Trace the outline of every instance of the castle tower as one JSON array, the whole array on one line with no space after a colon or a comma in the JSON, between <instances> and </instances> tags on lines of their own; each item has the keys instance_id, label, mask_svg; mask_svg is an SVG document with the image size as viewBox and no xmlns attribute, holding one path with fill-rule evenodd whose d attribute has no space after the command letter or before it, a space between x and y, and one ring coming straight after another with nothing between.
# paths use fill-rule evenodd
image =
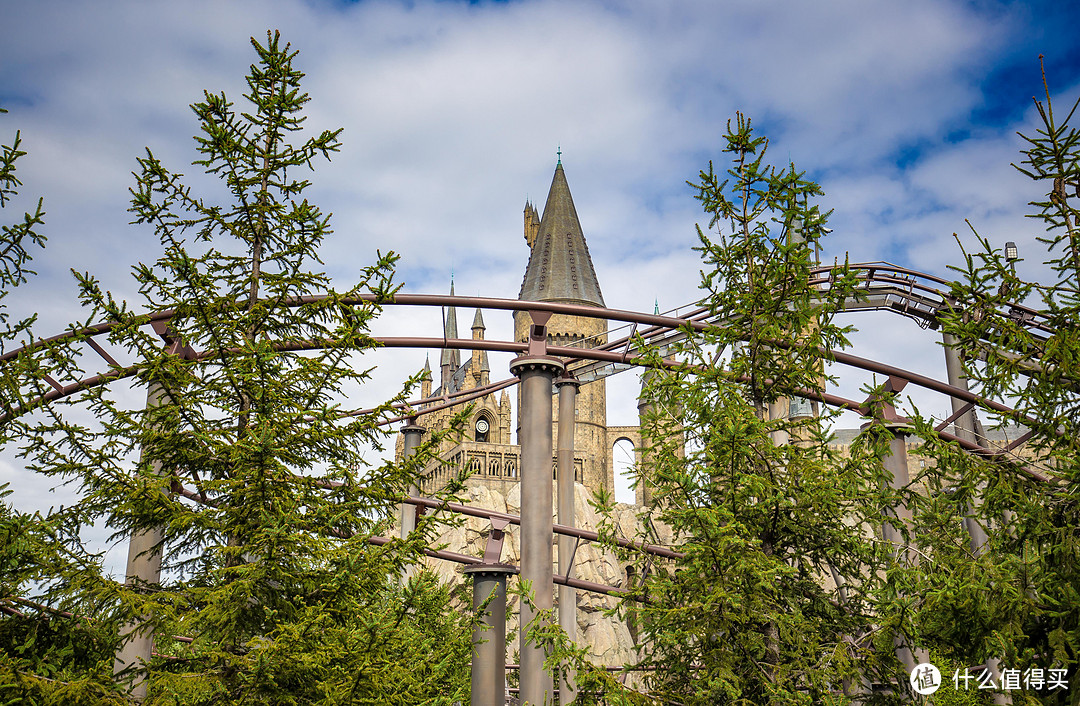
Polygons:
<instances>
[{"instance_id":1,"label":"castle tower","mask_svg":"<svg viewBox=\"0 0 1080 706\"><path fill-rule=\"evenodd\" d=\"M432 373L430 365L430 360L429 356L425 356L425 364L422 372L421 391L421 397L426 398L430 397L432 393Z\"/></svg>"},{"instance_id":2,"label":"castle tower","mask_svg":"<svg viewBox=\"0 0 1080 706\"><path fill-rule=\"evenodd\" d=\"M605 306L594 268L560 160L556 167L542 215L537 224L537 211L529 202L525 205L524 237L530 248L530 254L518 300L569 303L601 307ZM607 446L606 385L603 379L582 386L578 392L575 431L575 452L585 457L579 480L590 490L602 488L613 492L614 480ZM548 323L549 341L552 345L592 347L606 342L607 320L557 314ZM515 341L526 342L531 321L527 312L515 312ZM557 407L552 417L557 419Z\"/></svg>"},{"instance_id":3,"label":"castle tower","mask_svg":"<svg viewBox=\"0 0 1080 706\"><path fill-rule=\"evenodd\" d=\"M441 361L441 394L447 394L456 391L453 380L460 366L460 352L456 349L447 348L442 350ZM444 326L444 339L454 339L458 338L456 311L456 307L450 306L448 310ZM454 296L454 283L451 277L450 296Z\"/></svg>"},{"instance_id":4,"label":"castle tower","mask_svg":"<svg viewBox=\"0 0 1080 706\"><path fill-rule=\"evenodd\" d=\"M490 383L490 367L486 350L474 349L472 355L471 373L474 379L474 387L481 387ZM476 311L471 329L472 329L472 340L484 340L486 328L483 320L482 311L479 307Z\"/></svg>"}]
</instances>

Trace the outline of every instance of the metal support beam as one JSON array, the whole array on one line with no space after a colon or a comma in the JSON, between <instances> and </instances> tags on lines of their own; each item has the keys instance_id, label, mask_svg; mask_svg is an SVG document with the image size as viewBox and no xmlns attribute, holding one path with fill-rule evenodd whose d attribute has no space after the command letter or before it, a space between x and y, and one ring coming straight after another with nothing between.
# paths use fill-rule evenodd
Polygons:
<instances>
[{"instance_id":1,"label":"metal support beam","mask_svg":"<svg viewBox=\"0 0 1080 706\"><path fill-rule=\"evenodd\" d=\"M417 448L420 444L422 435L427 430L416 424L414 418L410 418L400 430L403 436L403 458L407 458L415 454ZM400 507L401 538L406 540L416 525L416 506L403 502ZM418 489L415 484L411 484L408 493L408 497L415 497L419 495Z\"/></svg>"},{"instance_id":2,"label":"metal support beam","mask_svg":"<svg viewBox=\"0 0 1080 706\"><path fill-rule=\"evenodd\" d=\"M528 354L511 361L510 372L521 379L520 415L521 529L521 581L529 583L533 594L533 606L523 601L520 614L520 669L521 703L540 706L554 702L552 675L544 670L545 650L527 638L528 629L539 611L551 611L553 604L552 517L553 513L552 444L552 385L554 377L564 371L564 365L559 359L546 355L546 317L538 324L534 312Z\"/></svg>"},{"instance_id":3,"label":"metal support beam","mask_svg":"<svg viewBox=\"0 0 1080 706\"><path fill-rule=\"evenodd\" d=\"M948 384L968 392L968 381L963 372L956 338L948 333L943 333L943 338ZM953 414L956 418L953 423L955 435L962 440L974 443L980 443L975 431L976 427L975 413L973 409L964 412L965 402L957 398L950 396ZM972 551L977 554L981 554L988 538L984 529L970 513L963 520L969 534Z\"/></svg>"},{"instance_id":4,"label":"metal support beam","mask_svg":"<svg viewBox=\"0 0 1080 706\"><path fill-rule=\"evenodd\" d=\"M575 526L575 492L574 447L577 391L580 383L567 374L554 382L559 391L557 458L558 522L562 525ZM576 589L567 585L560 585L558 591L558 617L560 626L572 642L577 642L577 614ZM573 556L576 548L576 538L560 534L558 553L560 574L571 577ZM560 706L570 704L574 698L574 675L564 669L561 674L559 689Z\"/></svg>"},{"instance_id":5,"label":"metal support beam","mask_svg":"<svg viewBox=\"0 0 1080 706\"><path fill-rule=\"evenodd\" d=\"M910 483L906 445L911 420L899 416L891 400L891 395L898 394L908 384L905 380L890 375L883 389L890 398L885 399L874 393L866 402L875 408L875 420L867 425L883 425L891 434L889 454L882 459L882 467L890 487L895 490L905 489ZM885 517L882 527L882 539L894 548L892 552L893 562L904 563L915 561L903 537L903 530L911 527L912 512L905 502L884 510ZM909 643L905 635L898 633L895 637L895 653L909 675L917 664L928 661L928 654L925 649L914 648ZM907 688L907 679L902 679L900 685L902 691Z\"/></svg>"},{"instance_id":6,"label":"metal support beam","mask_svg":"<svg viewBox=\"0 0 1080 706\"><path fill-rule=\"evenodd\" d=\"M135 670L129 689L129 695L137 702L144 701L147 693L147 675L142 666L150 661L153 650L153 634L147 623L152 616L141 615L120 628L120 646L114 657L113 674L118 677L123 672L125 677ZM138 589L143 586L159 585L162 561L161 548L163 541L163 532L160 526L148 529L134 531L129 540L129 549L126 568L126 587ZM146 405L148 410L161 405L167 395L158 384L152 383L148 389ZM152 467L153 474L161 474L161 465L155 461Z\"/></svg>"},{"instance_id":7,"label":"metal support beam","mask_svg":"<svg viewBox=\"0 0 1080 706\"><path fill-rule=\"evenodd\" d=\"M976 432L978 421L972 404L950 395L955 437L984 447L986 442ZM964 374L957 340L951 333L943 332L943 336L948 384L969 392L968 381ZM982 501L982 497L976 496L964 519L964 524L969 536L971 550L976 556L980 556L985 552L988 539L986 531L977 519L978 511ZM993 682L1000 685L1002 681L1000 660L996 658L988 658L985 663L992 676ZM1002 692L994 691L992 695L993 702L999 706L1004 706L1012 703L1011 696Z\"/></svg>"},{"instance_id":8,"label":"metal support beam","mask_svg":"<svg viewBox=\"0 0 1080 706\"><path fill-rule=\"evenodd\" d=\"M479 610L487 601L487 605L479 622L474 629L471 674L471 706L504 706L506 691L505 681L506 621L506 577L518 571L515 567L502 564L479 564L466 567L464 573L473 577L473 610Z\"/></svg>"},{"instance_id":9,"label":"metal support beam","mask_svg":"<svg viewBox=\"0 0 1080 706\"><path fill-rule=\"evenodd\" d=\"M889 424L887 428L893 433L890 443L890 454L883 459L883 467L893 489L899 490L905 488L909 483L908 464L906 451L907 431L908 427L902 424ZM912 516L911 510L905 502L887 512L883 527L883 538L887 543L895 548L893 555L895 562L906 563L912 559L902 533L902 528L910 527ZM925 650L914 650L903 635L896 635L895 652L909 675L916 665L927 660Z\"/></svg>"},{"instance_id":10,"label":"metal support beam","mask_svg":"<svg viewBox=\"0 0 1080 706\"><path fill-rule=\"evenodd\" d=\"M415 423L415 418L409 418L401 429L403 437L403 459L414 455L421 442L421 437L426 430ZM419 507L403 502L400 506L400 536L405 541L415 529ZM402 568L401 585L405 585L415 572L415 565L409 565ZM419 495L417 484L413 483L409 485L407 497L414 497Z\"/></svg>"}]
</instances>

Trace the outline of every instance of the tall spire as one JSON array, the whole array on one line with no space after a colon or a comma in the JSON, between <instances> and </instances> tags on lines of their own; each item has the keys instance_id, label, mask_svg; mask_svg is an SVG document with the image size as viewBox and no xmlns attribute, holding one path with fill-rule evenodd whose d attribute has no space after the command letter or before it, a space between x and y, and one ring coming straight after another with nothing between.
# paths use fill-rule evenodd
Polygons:
<instances>
[{"instance_id":1,"label":"tall spire","mask_svg":"<svg viewBox=\"0 0 1080 706\"><path fill-rule=\"evenodd\" d=\"M456 306L451 305L448 309L445 331L446 338L457 338L458 336L456 310ZM452 297L455 296L455 292L453 279L452 275L449 295Z\"/></svg>"},{"instance_id":2,"label":"tall spire","mask_svg":"<svg viewBox=\"0 0 1080 706\"><path fill-rule=\"evenodd\" d=\"M460 352L456 349L447 348L442 351L441 359L442 377L442 383L444 387L444 394L448 389L450 379L460 366ZM451 305L448 309L444 326L444 338L449 339L458 339L456 307ZM455 296L453 274L451 277L450 296Z\"/></svg>"},{"instance_id":3,"label":"tall spire","mask_svg":"<svg viewBox=\"0 0 1080 706\"><path fill-rule=\"evenodd\" d=\"M564 172L561 160L556 167L536 238L532 244L530 256L519 296L520 300L559 301L604 306L604 301Z\"/></svg>"}]
</instances>

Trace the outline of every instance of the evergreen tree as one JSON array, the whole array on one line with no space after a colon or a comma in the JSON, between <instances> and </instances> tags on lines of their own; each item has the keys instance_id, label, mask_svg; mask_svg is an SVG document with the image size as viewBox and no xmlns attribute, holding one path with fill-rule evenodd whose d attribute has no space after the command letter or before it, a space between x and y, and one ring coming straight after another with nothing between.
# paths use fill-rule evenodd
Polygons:
<instances>
[{"instance_id":1,"label":"evergreen tree","mask_svg":"<svg viewBox=\"0 0 1080 706\"><path fill-rule=\"evenodd\" d=\"M32 316L14 323L10 321L3 302L12 289L24 283L28 275L35 274L27 267L32 257L27 246L44 246L45 237L38 229L44 223L43 199L39 199L34 212L24 212L21 222L0 225L0 316L0 354L29 329L36 317ZM0 146L0 209L6 208L11 200L18 195L18 187L23 184L16 175L16 161L27 153L21 149L21 133L17 131L11 144ZM0 113L7 113L6 109L0 108Z\"/></svg>"},{"instance_id":2,"label":"evergreen tree","mask_svg":"<svg viewBox=\"0 0 1080 706\"><path fill-rule=\"evenodd\" d=\"M380 255L348 291L335 291L319 268L318 247L330 232L329 217L302 196L310 183L298 173L338 150L340 130L320 132L299 142L307 100L290 46L269 32L265 44L251 40L258 57L247 78L246 110L237 110L223 94L208 93L192 107L200 122L197 165L223 185L224 206L202 197L147 149L131 192L134 223L151 227L164 248L157 262L133 268L146 306L138 311L115 299L89 274L76 275L90 319L115 321L109 341L137 359L137 387L146 390L146 408L127 409L106 386L89 388L73 398L41 407L39 416L5 420L35 471L81 487L81 501L48 519L66 529L67 559L48 585L47 602L92 605L96 625L154 630L157 657L120 675L139 684L147 673L151 703L452 703L467 694L470 617L449 609L451 596L425 573L400 586L401 571L433 536L428 519L409 540L375 547L366 541L390 526L391 512L431 455L426 449L406 463L372 463L389 433L379 427L418 379L370 414L350 415L343 410L346 390L363 389L371 374L359 355L375 346L368 333L382 302L394 297L394 254ZM164 562L161 578L120 583L100 574L97 560L81 549L77 529L105 523L121 536L151 537ZM7 369L19 382L24 411L41 387L41 356ZM76 376L82 371L74 342L49 348L49 372ZM111 653L87 670L111 680ZM96 424L77 423L67 411L74 407L92 411ZM55 691L39 680L33 688L56 701ZM167 321L167 326L146 327L152 317Z\"/></svg>"},{"instance_id":3,"label":"evergreen tree","mask_svg":"<svg viewBox=\"0 0 1080 706\"><path fill-rule=\"evenodd\" d=\"M673 562L640 562L634 603L624 602L641 626L642 659L649 693L665 702L694 704L817 702L866 695L868 682L894 680L901 674L894 643L910 629L898 616L876 614L892 563L892 552L873 536L881 521L881 508L897 505L903 498L884 482L880 457L887 452L888 435L875 426L843 458L827 446L833 412L800 415L790 401L824 391L827 380L821 352L845 347L847 329L833 320L855 289L854 276L840 263L822 276L829 286L813 285L811 276L828 214L813 202L822 190L791 165L779 169L766 163L767 140L754 134L749 120L740 114L724 135L731 166L719 175L711 163L693 186L710 220L707 230L699 227L703 301L715 323L700 331L691 330L669 355L683 362L678 369L661 370L657 355L642 394L649 410L642 420L646 447L638 481L649 487L654 499L646 527L656 520L669 527L684 558Z\"/></svg>"},{"instance_id":4,"label":"evergreen tree","mask_svg":"<svg viewBox=\"0 0 1080 706\"><path fill-rule=\"evenodd\" d=\"M1012 256L975 232L979 250L965 255L950 294L955 304L944 318L943 327L957 338L971 389L986 398L1004 400L1016 410L1010 414L984 407L986 425L1019 425L1031 434L1020 449L991 460L964 454L929 431L924 450L937 461L925 476L928 485L950 491L924 500L915 517L925 544L934 550L936 559L911 578L912 587L927 597L918 607L924 634L942 651L965 664L977 664L988 657L998 657L1006 669L1064 669L1069 677L1068 690L1026 690L1025 695L1047 703L1074 702L1080 686L1080 548L1076 537L1080 519L1080 250L1080 129L1074 124L1080 99L1063 115L1055 111L1044 73L1045 101L1033 99L1042 124L1034 136L1022 135L1026 143L1017 169L1045 189L1045 196L1033 200L1031 218L1046 229L1034 239L1046 247L1038 282L1019 277ZM956 516L969 515L988 531L988 542L976 553L957 528Z\"/></svg>"}]
</instances>

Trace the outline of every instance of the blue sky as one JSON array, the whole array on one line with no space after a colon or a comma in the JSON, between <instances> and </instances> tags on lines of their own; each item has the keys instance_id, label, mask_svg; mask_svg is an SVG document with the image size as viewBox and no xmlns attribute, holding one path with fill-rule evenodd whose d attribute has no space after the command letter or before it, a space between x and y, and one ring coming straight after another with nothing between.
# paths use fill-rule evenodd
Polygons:
<instances>
[{"instance_id":1,"label":"blue sky","mask_svg":"<svg viewBox=\"0 0 1080 706\"><path fill-rule=\"evenodd\" d=\"M128 224L127 199L136 159L148 145L173 169L193 174L195 121L187 107L206 89L239 98L252 54L247 38L275 27L301 52L297 65L308 74L311 129L344 127L342 153L316 171L310 197L333 215L336 234L324 252L329 273L344 287L380 248L398 251L407 292L444 292L453 268L459 293L516 297L528 253L520 231L524 199L544 202L558 145L608 306L651 311L655 298L665 310L696 298L695 222L702 220L686 182L720 152L723 124L740 109L769 137L774 162L791 160L823 184L825 207L835 209L825 256L888 261L939 274L960 257L952 233L972 245L965 218L994 243L1016 240L1026 258L1021 272L1037 275L1036 227L1021 216L1038 189L1011 170L1021 143L1015 132L1033 130L1032 96L1042 92L1037 55L1044 54L1052 88L1063 106L1080 92L1080 11L1076 3L915 0L624 2L541 0L502 3L284 0L217 2L0 2L0 106L0 139L21 129L28 154L18 168L27 198L45 196L49 245L35 260L39 276L11 301L17 311L39 311L45 336L80 318L69 268L92 271L116 294L136 301L129 265L158 256L153 233ZM934 338L895 318L867 316L857 320L856 353L941 376L941 354ZM437 330L438 312L419 312L383 321L379 330L392 335ZM611 391L613 423L633 423L635 382L629 379ZM423 365L423 352L382 362L387 385ZM0 456L0 483L25 477L19 460ZM488 315L489 336L510 337L510 320ZM853 395L865 378L847 375L840 390Z\"/></svg>"}]
</instances>

